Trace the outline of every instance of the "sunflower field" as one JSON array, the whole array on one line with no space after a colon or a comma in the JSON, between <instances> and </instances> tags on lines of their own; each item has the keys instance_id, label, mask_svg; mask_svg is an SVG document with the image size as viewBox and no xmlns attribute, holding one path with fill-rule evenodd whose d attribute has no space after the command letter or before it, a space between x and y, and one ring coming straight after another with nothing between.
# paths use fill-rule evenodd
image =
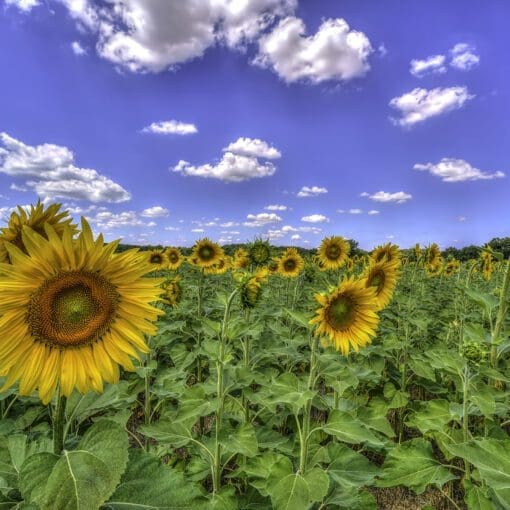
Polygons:
<instances>
[{"instance_id":1,"label":"sunflower field","mask_svg":"<svg viewBox=\"0 0 510 510\"><path fill-rule=\"evenodd\" d=\"M276 248L260 238L230 253L209 239L199 239L186 256L180 248L119 251L117 242L105 243L102 235L95 235L85 219L77 226L59 204L45 206L39 203L26 210L20 207L0 231L0 508L32 510L263 509L456 509L485 510L510 508L510 318L510 262L487 245L478 258L464 262L444 257L436 244L404 250L392 244L375 247L369 254L354 253L349 242L340 236L326 237L315 252Z\"/></svg>"}]
</instances>

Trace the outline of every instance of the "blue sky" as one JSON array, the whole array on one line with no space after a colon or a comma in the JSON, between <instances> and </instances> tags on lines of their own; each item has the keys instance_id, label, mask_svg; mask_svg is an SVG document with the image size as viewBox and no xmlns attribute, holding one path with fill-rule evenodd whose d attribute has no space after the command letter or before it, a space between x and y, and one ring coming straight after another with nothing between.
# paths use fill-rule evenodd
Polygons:
<instances>
[{"instance_id":1,"label":"blue sky","mask_svg":"<svg viewBox=\"0 0 510 510\"><path fill-rule=\"evenodd\" d=\"M495 236L510 236L507 205L510 196L509 173L510 60L508 56L510 4L506 0L478 1L412 1L306 0L0 0L0 222L7 218L12 207L41 200L63 202L77 218L84 214L108 238L139 244L189 245L205 235L223 243L253 240L258 235L277 243L316 247L324 236L335 234L356 239L364 249L392 240L403 247L435 241L444 247L483 243Z\"/></svg>"}]
</instances>

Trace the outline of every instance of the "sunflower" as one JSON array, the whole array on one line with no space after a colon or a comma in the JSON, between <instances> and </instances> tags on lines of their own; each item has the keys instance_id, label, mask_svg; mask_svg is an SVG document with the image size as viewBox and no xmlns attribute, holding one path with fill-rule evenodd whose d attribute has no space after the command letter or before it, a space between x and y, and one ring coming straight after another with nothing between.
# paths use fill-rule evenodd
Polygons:
<instances>
[{"instance_id":1,"label":"sunflower","mask_svg":"<svg viewBox=\"0 0 510 510\"><path fill-rule=\"evenodd\" d=\"M159 249L154 249L143 252L144 262L150 266L152 270L166 269L168 266L168 259L165 250Z\"/></svg>"},{"instance_id":2,"label":"sunflower","mask_svg":"<svg viewBox=\"0 0 510 510\"><path fill-rule=\"evenodd\" d=\"M238 248L234 253L233 262L232 260L232 265L234 269L245 269L249 267L250 261L248 256L248 252L243 248Z\"/></svg>"},{"instance_id":3,"label":"sunflower","mask_svg":"<svg viewBox=\"0 0 510 510\"><path fill-rule=\"evenodd\" d=\"M256 239L254 242L249 245L248 251L249 259L254 265L259 266L266 264L270 260L271 256L271 247L269 243L260 239Z\"/></svg>"},{"instance_id":4,"label":"sunflower","mask_svg":"<svg viewBox=\"0 0 510 510\"><path fill-rule=\"evenodd\" d=\"M183 261L183 257L179 249L174 247L168 247L165 251L166 256L168 263L167 267L171 270L176 270L182 265Z\"/></svg>"},{"instance_id":5,"label":"sunflower","mask_svg":"<svg viewBox=\"0 0 510 510\"><path fill-rule=\"evenodd\" d=\"M209 268L218 264L220 260L225 256L222 248L217 243L213 242L207 238L205 238L196 242L192 248L191 259L192 263L202 268Z\"/></svg>"},{"instance_id":6,"label":"sunflower","mask_svg":"<svg viewBox=\"0 0 510 510\"><path fill-rule=\"evenodd\" d=\"M342 267L345 263L347 261L350 250L350 245L347 240L339 236L331 236L323 239L318 250L318 258L321 264L324 269L336 269Z\"/></svg>"},{"instance_id":7,"label":"sunflower","mask_svg":"<svg viewBox=\"0 0 510 510\"><path fill-rule=\"evenodd\" d=\"M447 262L444 266L442 272L444 276L448 277L456 273L460 270L460 261L456 260L457 259L452 259Z\"/></svg>"},{"instance_id":8,"label":"sunflower","mask_svg":"<svg viewBox=\"0 0 510 510\"><path fill-rule=\"evenodd\" d=\"M413 249L414 256L416 261L419 261L421 256L421 248L419 243L416 243Z\"/></svg>"},{"instance_id":9,"label":"sunflower","mask_svg":"<svg viewBox=\"0 0 510 510\"><path fill-rule=\"evenodd\" d=\"M298 276L304 267L304 263L303 259L295 248L287 248L287 249L280 258L278 262L278 275L291 278Z\"/></svg>"},{"instance_id":10,"label":"sunflower","mask_svg":"<svg viewBox=\"0 0 510 510\"><path fill-rule=\"evenodd\" d=\"M427 274L429 277L433 277L441 275L443 272L444 266L444 262L442 257L440 257L433 263L435 264L426 264L425 266L425 270Z\"/></svg>"},{"instance_id":11,"label":"sunflower","mask_svg":"<svg viewBox=\"0 0 510 510\"><path fill-rule=\"evenodd\" d=\"M364 280L351 278L345 280L328 295L319 294L315 296L321 307L316 311L316 315L309 323L318 325L314 334L319 335L327 335L332 345L343 354L347 355L351 346L355 351L371 342L371 337L375 336L379 320L377 313L378 307L375 291L372 287L366 287Z\"/></svg>"},{"instance_id":12,"label":"sunflower","mask_svg":"<svg viewBox=\"0 0 510 510\"><path fill-rule=\"evenodd\" d=\"M63 232L66 227L70 228L73 236L77 232L77 228L75 224L71 223L72 219L69 215L68 211L60 211L61 205L57 203L49 205L46 209L39 200L36 205L30 205L30 209L28 212L20 206L17 207L18 211L11 212L7 227L0 229L0 262L10 262L9 256L4 243L8 241L12 243L25 253L27 252L22 239L22 230L24 225L28 226L44 237L46 236L43 225L48 224L52 225L58 236L62 237Z\"/></svg>"},{"instance_id":13,"label":"sunflower","mask_svg":"<svg viewBox=\"0 0 510 510\"><path fill-rule=\"evenodd\" d=\"M223 255L215 265L210 267L204 268L205 273L208 274L220 275L226 273L230 269L231 265L231 259L228 255Z\"/></svg>"},{"instance_id":14,"label":"sunflower","mask_svg":"<svg viewBox=\"0 0 510 510\"><path fill-rule=\"evenodd\" d=\"M387 244L376 247L372 252L370 256L371 262L374 263L385 261L389 262L396 261L400 264L400 256L401 258L399 247L391 243L387 243Z\"/></svg>"},{"instance_id":15,"label":"sunflower","mask_svg":"<svg viewBox=\"0 0 510 510\"><path fill-rule=\"evenodd\" d=\"M7 377L1 392L19 380L19 394L29 396L37 387L42 401L47 404L52 398L58 385L62 395L69 396L75 387L82 394L92 389L97 392L103 391L103 382L116 383L119 379L119 366L130 371L135 370L130 357L139 358L139 352L149 352L143 335L153 335L158 330L152 322L163 312L150 304L159 299L161 279L143 277L153 269L146 264L140 264L137 250L130 250L114 255L118 242L104 243L101 234L95 241L87 221L82 218L82 231L75 241L72 237L73 229L65 227L61 239L54 228L49 224L44 227L47 239L28 227L23 227L22 240L28 255L12 243L5 243L12 264L0 263L0 367L2 374Z\"/></svg>"},{"instance_id":16,"label":"sunflower","mask_svg":"<svg viewBox=\"0 0 510 510\"><path fill-rule=\"evenodd\" d=\"M441 252L438 245L436 243L432 243L425 249L424 258L424 265L427 270L434 272L438 266L441 266L442 262Z\"/></svg>"},{"instance_id":17,"label":"sunflower","mask_svg":"<svg viewBox=\"0 0 510 510\"><path fill-rule=\"evenodd\" d=\"M255 307L261 298L262 292L262 284L267 281L268 271L267 267L259 270L253 275L247 275L241 280L240 289L240 294L241 304L244 309L250 309Z\"/></svg>"},{"instance_id":18,"label":"sunflower","mask_svg":"<svg viewBox=\"0 0 510 510\"><path fill-rule=\"evenodd\" d=\"M399 273L399 265L397 261L389 262L383 260L382 262L375 263L369 266L364 276L365 280L365 286L374 288L378 309L381 310L386 307L391 300L397 281Z\"/></svg>"},{"instance_id":19,"label":"sunflower","mask_svg":"<svg viewBox=\"0 0 510 510\"><path fill-rule=\"evenodd\" d=\"M162 299L164 303L172 307L178 304L182 297L182 289L179 276L174 276L176 277L166 280L162 285L163 291Z\"/></svg>"},{"instance_id":20,"label":"sunflower","mask_svg":"<svg viewBox=\"0 0 510 510\"><path fill-rule=\"evenodd\" d=\"M267 269L269 273L269 274L273 275L277 273L278 271L279 263L279 259L277 258L272 258L268 261L267 265Z\"/></svg>"}]
</instances>

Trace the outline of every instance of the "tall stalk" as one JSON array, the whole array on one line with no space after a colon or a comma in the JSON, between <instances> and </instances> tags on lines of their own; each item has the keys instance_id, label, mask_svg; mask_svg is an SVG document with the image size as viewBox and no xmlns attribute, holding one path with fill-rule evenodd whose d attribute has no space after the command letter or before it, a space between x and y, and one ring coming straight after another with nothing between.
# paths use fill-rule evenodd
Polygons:
<instances>
[{"instance_id":1,"label":"tall stalk","mask_svg":"<svg viewBox=\"0 0 510 510\"><path fill-rule=\"evenodd\" d=\"M64 395L61 395L59 389L59 395L57 398L57 404L54 415L53 420L53 450L55 455L60 455L63 449L64 444L65 411L67 399Z\"/></svg>"},{"instance_id":2,"label":"tall stalk","mask_svg":"<svg viewBox=\"0 0 510 510\"><path fill-rule=\"evenodd\" d=\"M491 365L495 370L497 367L498 357L497 348L501 331L508 307L507 300L510 288L510 258L507 262L503 283L499 303L498 311L494 328L492 333L491 346Z\"/></svg>"}]
</instances>

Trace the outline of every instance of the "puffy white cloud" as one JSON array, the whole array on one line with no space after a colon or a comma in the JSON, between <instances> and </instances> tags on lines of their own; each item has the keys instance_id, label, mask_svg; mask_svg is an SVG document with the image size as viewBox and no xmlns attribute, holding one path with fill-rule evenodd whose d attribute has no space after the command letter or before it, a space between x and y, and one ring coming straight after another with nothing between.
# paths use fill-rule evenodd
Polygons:
<instances>
[{"instance_id":1,"label":"puffy white cloud","mask_svg":"<svg viewBox=\"0 0 510 510\"><path fill-rule=\"evenodd\" d=\"M377 210L369 210L367 214L370 215L377 215L381 213Z\"/></svg>"},{"instance_id":2,"label":"puffy white cloud","mask_svg":"<svg viewBox=\"0 0 510 510\"><path fill-rule=\"evenodd\" d=\"M271 69L287 82L306 80L316 84L328 80L344 81L364 75L370 68L368 57L373 51L369 39L363 32L352 30L344 19L328 19L322 22L317 32L313 35L307 37L305 25L301 19L291 16L280 21L272 31L259 39L259 53L254 61L258 65Z\"/></svg>"},{"instance_id":3,"label":"puffy white cloud","mask_svg":"<svg viewBox=\"0 0 510 510\"><path fill-rule=\"evenodd\" d=\"M191 229L191 232L196 233L203 233L205 232L204 229L200 228L194 228L196 229Z\"/></svg>"},{"instance_id":4,"label":"puffy white cloud","mask_svg":"<svg viewBox=\"0 0 510 510\"><path fill-rule=\"evenodd\" d=\"M43 199L53 199L58 198L80 200L87 200L93 202L122 202L130 199L130 194L118 184L92 169L80 168L74 165L74 155L68 148L52 144L45 144L34 146L29 146L5 133L0 133L0 142L3 146L0 150L0 172L15 177L27 179L24 185L32 189Z\"/></svg>"},{"instance_id":5,"label":"puffy white cloud","mask_svg":"<svg viewBox=\"0 0 510 510\"><path fill-rule=\"evenodd\" d=\"M314 215L305 216L301 218L301 221L311 223L318 223L329 222L329 220L326 216L319 214L312 214Z\"/></svg>"},{"instance_id":6,"label":"puffy white cloud","mask_svg":"<svg viewBox=\"0 0 510 510\"><path fill-rule=\"evenodd\" d=\"M185 135L194 134L198 132L198 130L195 125L190 123L186 123L174 120L170 120L168 121L164 121L154 122L147 126L142 129L142 132L146 133L163 134L168 134Z\"/></svg>"},{"instance_id":7,"label":"puffy white cloud","mask_svg":"<svg viewBox=\"0 0 510 510\"><path fill-rule=\"evenodd\" d=\"M446 59L444 55L434 55L422 60L418 59L413 59L410 64L410 73L416 77L420 77L424 76L428 74L438 74L445 73L446 71L445 61Z\"/></svg>"},{"instance_id":8,"label":"puffy white cloud","mask_svg":"<svg viewBox=\"0 0 510 510\"><path fill-rule=\"evenodd\" d=\"M354 215L358 215L363 213L363 210L358 208L351 208L353 209L349 209L348 213Z\"/></svg>"},{"instance_id":9,"label":"puffy white cloud","mask_svg":"<svg viewBox=\"0 0 510 510\"><path fill-rule=\"evenodd\" d=\"M243 223L244 226L249 227L259 227L275 223L282 221L281 217L274 213L260 213L255 215L250 213L247 217L247 221Z\"/></svg>"},{"instance_id":10,"label":"puffy white cloud","mask_svg":"<svg viewBox=\"0 0 510 510\"><path fill-rule=\"evenodd\" d=\"M225 152L231 152L236 154L264 159L277 159L281 157L281 153L276 148L272 147L266 142L256 138L254 139L244 137L240 137L237 141L230 143L227 147L222 150Z\"/></svg>"},{"instance_id":11,"label":"puffy white cloud","mask_svg":"<svg viewBox=\"0 0 510 510\"><path fill-rule=\"evenodd\" d=\"M80 56L87 54L87 51L83 47L80 42L76 41L73 41L71 44L71 48L75 55Z\"/></svg>"},{"instance_id":12,"label":"puffy white cloud","mask_svg":"<svg viewBox=\"0 0 510 510\"><path fill-rule=\"evenodd\" d=\"M68 9L70 14L79 24L95 33L97 37L97 50L100 56L119 66L134 72L160 72L203 55L206 49L220 43L233 48L241 47L247 42L254 40L259 34L279 17L291 14L297 6L297 0L257 0L243 1L221 0L193 0L179 1L157 0L111 0L101 3L88 0L60 0ZM15 0L19 2L32 0Z\"/></svg>"},{"instance_id":13,"label":"puffy white cloud","mask_svg":"<svg viewBox=\"0 0 510 510\"><path fill-rule=\"evenodd\" d=\"M421 164L415 164L413 168L416 170L424 171L428 171L433 175L440 177L445 182L457 182L479 180L485 180L505 177L505 173L498 171L491 173L484 172L474 167L465 160L452 158L442 158L439 163L435 164L431 163Z\"/></svg>"},{"instance_id":14,"label":"puffy white cloud","mask_svg":"<svg viewBox=\"0 0 510 510\"><path fill-rule=\"evenodd\" d=\"M174 167L170 170L189 176L197 176L207 178L213 178L229 182L239 182L256 178L271 176L275 173L276 169L275 165L269 161L261 161L261 159L276 158L281 156L280 152L263 141L258 139L240 138L237 141L232 143L227 147L223 149L224 153L221 160L215 164L208 163L203 165L195 166L186 161L182 160Z\"/></svg>"},{"instance_id":15,"label":"puffy white cloud","mask_svg":"<svg viewBox=\"0 0 510 510\"><path fill-rule=\"evenodd\" d=\"M464 71L468 71L475 67L479 64L480 58L475 52L475 48L465 43L459 43L452 48L450 52L451 56L451 60L450 65L456 69Z\"/></svg>"},{"instance_id":16,"label":"puffy white cloud","mask_svg":"<svg viewBox=\"0 0 510 510\"><path fill-rule=\"evenodd\" d=\"M227 222L221 223L220 226L224 228L228 228L232 227L239 226L239 222L229 221Z\"/></svg>"},{"instance_id":17,"label":"puffy white cloud","mask_svg":"<svg viewBox=\"0 0 510 510\"><path fill-rule=\"evenodd\" d=\"M299 192L297 193L297 197L299 198L312 197L327 193L328 191L325 187L311 186L313 187L303 186Z\"/></svg>"},{"instance_id":18,"label":"puffy white cloud","mask_svg":"<svg viewBox=\"0 0 510 510\"><path fill-rule=\"evenodd\" d=\"M296 240L300 240L301 238L302 237L298 234L295 234L291 236L291 240L296 241Z\"/></svg>"},{"instance_id":19,"label":"puffy white cloud","mask_svg":"<svg viewBox=\"0 0 510 510\"><path fill-rule=\"evenodd\" d=\"M273 211L284 211L288 210L288 207L284 205L280 205L274 204L276 205L269 205L263 208L266 210Z\"/></svg>"},{"instance_id":20,"label":"puffy white cloud","mask_svg":"<svg viewBox=\"0 0 510 510\"><path fill-rule=\"evenodd\" d=\"M160 206L153 206L142 211L141 216L146 217L151 217L151 218L168 216L169 212L169 210Z\"/></svg>"},{"instance_id":21,"label":"puffy white cloud","mask_svg":"<svg viewBox=\"0 0 510 510\"><path fill-rule=\"evenodd\" d=\"M422 122L431 117L437 116L453 110L460 109L468 101L476 96L469 94L466 87L454 86L455 87L427 89L421 88L416 88L409 92L394 98L390 101L389 105L399 111L401 117L397 119L392 119L395 123L404 126L411 126L417 123Z\"/></svg>"},{"instance_id":22,"label":"puffy white cloud","mask_svg":"<svg viewBox=\"0 0 510 510\"><path fill-rule=\"evenodd\" d=\"M403 203L411 199L412 199L412 195L402 191L393 193L383 191L379 191L373 194L370 194L366 192L361 193L360 197L365 197L377 202L388 203L390 202Z\"/></svg>"},{"instance_id":23,"label":"puffy white cloud","mask_svg":"<svg viewBox=\"0 0 510 510\"><path fill-rule=\"evenodd\" d=\"M107 230L119 228L131 227L148 226L140 219L135 211L124 211L117 214L107 210L101 210L93 216L88 216L89 222L95 225L101 230Z\"/></svg>"},{"instance_id":24,"label":"puffy white cloud","mask_svg":"<svg viewBox=\"0 0 510 510\"><path fill-rule=\"evenodd\" d=\"M31 9L41 4L39 0L5 0L5 5L10 6L14 6L18 8L20 10L27 13L31 11Z\"/></svg>"}]
</instances>

